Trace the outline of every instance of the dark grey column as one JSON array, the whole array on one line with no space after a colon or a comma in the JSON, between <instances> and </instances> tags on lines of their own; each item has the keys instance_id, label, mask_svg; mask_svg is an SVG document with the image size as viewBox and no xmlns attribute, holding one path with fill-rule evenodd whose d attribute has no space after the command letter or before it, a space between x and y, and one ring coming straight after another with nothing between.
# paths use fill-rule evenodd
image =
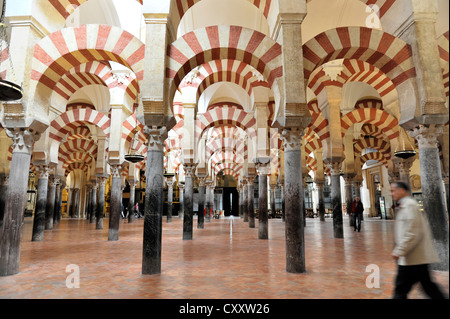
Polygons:
<instances>
[{"instance_id":1,"label":"dark grey column","mask_svg":"<svg viewBox=\"0 0 450 319\"><path fill-rule=\"evenodd\" d=\"M184 206L183 229L183 240L193 240L193 195L194 179L194 175L196 164L184 164L185 176L185 189L184 200L185 206Z\"/></svg>"},{"instance_id":2,"label":"dark grey column","mask_svg":"<svg viewBox=\"0 0 450 319\"><path fill-rule=\"evenodd\" d=\"M89 222L91 214L92 213L91 202L91 185L87 184L89 185L86 185L86 205L85 203L86 218Z\"/></svg>"},{"instance_id":3,"label":"dark grey column","mask_svg":"<svg viewBox=\"0 0 450 319\"><path fill-rule=\"evenodd\" d=\"M4 213L6 198L7 190L8 186L9 176L6 176L4 175L0 177L0 231L3 223Z\"/></svg>"},{"instance_id":4,"label":"dark grey column","mask_svg":"<svg viewBox=\"0 0 450 319\"><path fill-rule=\"evenodd\" d=\"M422 189L423 205L424 210L427 214L434 240L434 245L442 262L432 265L432 269L445 271L449 271L449 234L447 213L445 207L445 202L441 169L437 137L442 133L442 126L437 126L434 128L428 128L421 125L409 134L418 140L419 150L420 168Z\"/></svg>"},{"instance_id":5,"label":"dark grey column","mask_svg":"<svg viewBox=\"0 0 450 319\"><path fill-rule=\"evenodd\" d=\"M330 159L326 162L331 171L331 199L333 211L333 222L334 238L344 238L343 225L343 220L341 198L340 170L343 159L336 158L334 159Z\"/></svg>"},{"instance_id":6,"label":"dark grey column","mask_svg":"<svg viewBox=\"0 0 450 319\"><path fill-rule=\"evenodd\" d=\"M345 187L346 203L347 214L349 217L349 226L352 227L354 226L353 220L351 212L353 200L352 191L352 184L354 176L355 175L346 175L344 178L345 183Z\"/></svg>"},{"instance_id":7,"label":"dark grey column","mask_svg":"<svg viewBox=\"0 0 450 319\"><path fill-rule=\"evenodd\" d=\"M184 191L185 187L184 183L179 183L178 185L179 191L179 195L180 209L178 217L181 219L183 218L184 212Z\"/></svg>"},{"instance_id":8,"label":"dark grey column","mask_svg":"<svg viewBox=\"0 0 450 319\"><path fill-rule=\"evenodd\" d=\"M104 209L105 191L105 185L107 178L105 177L97 177L99 188L97 203L96 229L98 230L102 230L103 228Z\"/></svg>"},{"instance_id":9,"label":"dark grey column","mask_svg":"<svg viewBox=\"0 0 450 319\"><path fill-rule=\"evenodd\" d=\"M242 181L240 181L238 189L239 193L239 217L242 218L243 218L243 190Z\"/></svg>"},{"instance_id":10,"label":"dark grey column","mask_svg":"<svg viewBox=\"0 0 450 319\"><path fill-rule=\"evenodd\" d=\"M275 193L276 185L270 185L270 203L272 214L272 216L275 216L276 214L276 204Z\"/></svg>"},{"instance_id":11,"label":"dark grey column","mask_svg":"<svg viewBox=\"0 0 450 319\"><path fill-rule=\"evenodd\" d=\"M20 249L24 212L26 205L26 201L30 162L33 143L39 139L40 134L31 129L23 128L15 128L13 129L6 129L6 133L13 141L13 149L10 167L9 183L6 198L3 223L0 233L0 276L7 276L19 273Z\"/></svg>"},{"instance_id":12,"label":"dark grey column","mask_svg":"<svg viewBox=\"0 0 450 319\"><path fill-rule=\"evenodd\" d=\"M197 228L200 229L204 229L204 223L205 217L204 213L205 207L205 189L206 177L197 177L198 185L198 190L199 194L198 199L199 199L198 206L198 221Z\"/></svg>"},{"instance_id":13,"label":"dark grey column","mask_svg":"<svg viewBox=\"0 0 450 319\"><path fill-rule=\"evenodd\" d=\"M119 238L119 230L121 210L121 196L122 190L121 171L122 167L121 164L110 164L111 170L112 181L111 182L110 210L109 216L109 220L108 241L117 241Z\"/></svg>"},{"instance_id":14,"label":"dark grey column","mask_svg":"<svg viewBox=\"0 0 450 319\"><path fill-rule=\"evenodd\" d=\"M280 183L281 195L282 212L282 221L285 222L285 208L286 210L285 201L285 192L284 188L285 188L284 184L284 180L281 185Z\"/></svg>"},{"instance_id":15,"label":"dark grey column","mask_svg":"<svg viewBox=\"0 0 450 319\"><path fill-rule=\"evenodd\" d=\"M49 178L49 186L48 190L46 206L45 215L45 230L52 230L53 228L53 220L55 204L56 191L56 187L59 182L59 179L52 176L52 177Z\"/></svg>"},{"instance_id":16,"label":"dark grey column","mask_svg":"<svg viewBox=\"0 0 450 319\"><path fill-rule=\"evenodd\" d=\"M243 214L244 222L248 222L249 220L249 215L248 217L249 211L248 207L249 203L248 201L249 199L248 184L247 178L244 178L243 185Z\"/></svg>"},{"instance_id":17,"label":"dark grey column","mask_svg":"<svg viewBox=\"0 0 450 319\"><path fill-rule=\"evenodd\" d=\"M33 224L32 241L42 241L44 236L46 213L46 208L48 188L49 178L49 173L50 169L48 165L39 165L37 168L39 175L37 191L36 200L35 211L34 215Z\"/></svg>"},{"instance_id":18,"label":"dark grey column","mask_svg":"<svg viewBox=\"0 0 450 319\"><path fill-rule=\"evenodd\" d=\"M157 274L161 273L162 234L162 222L164 198L163 189L164 178L163 174L164 168L164 141L167 135L166 129L151 129L145 126L145 131L148 136L149 141L148 145L146 169L146 189L144 213L144 226L143 247L142 270L142 274L146 275Z\"/></svg>"},{"instance_id":19,"label":"dark grey column","mask_svg":"<svg viewBox=\"0 0 450 319\"><path fill-rule=\"evenodd\" d=\"M257 167L259 185L258 200L259 219L258 228L258 239L268 239L269 235L268 234L268 200L267 196L268 188L268 183L267 179L270 174L270 164L259 164L258 162Z\"/></svg>"},{"instance_id":20,"label":"dark grey column","mask_svg":"<svg viewBox=\"0 0 450 319\"><path fill-rule=\"evenodd\" d=\"M211 190L213 186L213 182L211 180L207 180L206 183L206 192L205 196L206 206L206 212L205 221L209 223L210 221L211 223L211 217L210 213L212 209L212 198Z\"/></svg>"},{"instance_id":21,"label":"dark grey column","mask_svg":"<svg viewBox=\"0 0 450 319\"><path fill-rule=\"evenodd\" d=\"M133 223L135 218L134 219L135 205L135 197L136 181L132 180L130 180L128 181L130 188L130 195L128 207L129 214L128 215L128 223Z\"/></svg>"},{"instance_id":22,"label":"dark grey column","mask_svg":"<svg viewBox=\"0 0 450 319\"><path fill-rule=\"evenodd\" d=\"M58 202L58 204L56 212L56 219L59 224L61 222L62 214L62 199L63 191L66 185L65 181L64 181L60 179L61 184L59 188L60 190L60 194Z\"/></svg>"},{"instance_id":23,"label":"dark grey column","mask_svg":"<svg viewBox=\"0 0 450 319\"><path fill-rule=\"evenodd\" d=\"M97 213L97 193L98 185L97 181L93 181L92 183L91 190L90 202L91 210L90 220L89 222L90 224L94 224Z\"/></svg>"},{"instance_id":24,"label":"dark grey column","mask_svg":"<svg viewBox=\"0 0 450 319\"><path fill-rule=\"evenodd\" d=\"M325 209L323 197L323 187L324 181L316 181L316 187L318 194L318 213L320 220L321 221L325 221Z\"/></svg>"},{"instance_id":25,"label":"dark grey column","mask_svg":"<svg viewBox=\"0 0 450 319\"><path fill-rule=\"evenodd\" d=\"M74 196L74 203L73 207L74 207L73 215L75 218L79 218L79 209L80 193L80 189L76 188L75 188L73 192Z\"/></svg>"},{"instance_id":26,"label":"dark grey column","mask_svg":"<svg viewBox=\"0 0 450 319\"><path fill-rule=\"evenodd\" d=\"M353 180L353 181L352 185L354 198L359 197L361 201L361 194L360 190L363 180L361 176L356 176ZM361 220L364 220L364 212L361 216Z\"/></svg>"},{"instance_id":27,"label":"dark grey column","mask_svg":"<svg viewBox=\"0 0 450 319\"><path fill-rule=\"evenodd\" d=\"M167 218L167 223L171 223L172 221L173 202L173 187L174 181L172 177L168 177L170 178L167 178L166 183L168 187L168 199Z\"/></svg>"},{"instance_id":28,"label":"dark grey column","mask_svg":"<svg viewBox=\"0 0 450 319\"><path fill-rule=\"evenodd\" d=\"M59 176L58 178L58 182L56 186L55 200L54 205L53 224L55 225L60 223L60 220L58 219L58 215L60 211L61 193L61 180Z\"/></svg>"},{"instance_id":29,"label":"dark grey column","mask_svg":"<svg viewBox=\"0 0 450 319\"><path fill-rule=\"evenodd\" d=\"M254 181L255 177L254 176L251 176L247 177L247 195L248 193L247 200L247 214L248 216L249 228L255 228L255 219L254 198Z\"/></svg>"},{"instance_id":30,"label":"dark grey column","mask_svg":"<svg viewBox=\"0 0 450 319\"><path fill-rule=\"evenodd\" d=\"M446 200L447 210L447 214L449 214L450 209L449 204L449 200L450 196L449 191L449 176L447 175L443 177L444 184L445 188Z\"/></svg>"},{"instance_id":31,"label":"dark grey column","mask_svg":"<svg viewBox=\"0 0 450 319\"><path fill-rule=\"evenodd\" d=\"M302 173L301 169L302 165L301 156L301 143L302 131L294 129L284 129L281 136L284 142L285 178L285 217L286 247L286 271L290 273L303 273L306 271L305 262L304 223L303 208L303 200Z\"/></svg>"}]
</instances>

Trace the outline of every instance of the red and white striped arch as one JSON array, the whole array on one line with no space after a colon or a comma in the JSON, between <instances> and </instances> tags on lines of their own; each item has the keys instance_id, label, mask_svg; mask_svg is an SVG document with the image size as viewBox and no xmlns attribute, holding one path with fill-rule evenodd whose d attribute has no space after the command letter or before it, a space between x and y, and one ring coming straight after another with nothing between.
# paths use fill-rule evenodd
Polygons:
<instances>
[{"instance_id":1,"label":"red and white striped arch","mask_svg":"<svg viewBox=\"0 0 450 319\"><path fill-rule=\"evenodd\" d=\"M67 176L72 172L76 170L81 170L87 175L89 171L89 166L82 162L76 162L70 164L66 167L64 168L65 172L65 176Z\"/></svg>"},{"instance_id":2,"label":"red and white striped arch","mask_svg":"<svg viewBox=\"0 0 450 319\"><path fill-rule=\"evenodd\" d=\"M306 155L310 155L312 153L317 150L322 149L323 145L322 142L315 132L313 131L311 127L309 127L305 129L305 130L303 139L305 143L305 151Z\"/></svg>"},{"instance_id":3,"label":"red and white striped arch","mask_svg":"<svg viewBox=\"0 0 450 319\"><path fill-rule=\"evenodd\" d=\"M345 116L341 117L342 135L344 137L346 132L353 124L358 123L368 123L378 127L382 132L386 134L389 140L396 138L399 136L398 120L394 117L388 113L382 110L372 108L370 109L357 109L353 111L346 114Z\"/></svg>"},{"instance_id":4,"label":"red and white striped arch","mask_svg":"<svg viewBox=\"0 0 450 319\"><path fill-rule=\"evenodd\" d=\"M49 4L53 6L64 19L67 19L73 11L75 9L83 4L89 0L48 0ZM143 0L135 0L137 1L141 4L143 4Z\"/></svg>"},{"instance_id":5,"label":"red and white striped arch","mask_svg":"<svg viewBox=\"0 0 450 319\"><path fill-rule=\"evenodd\" d=\"M319 109L317 100L313 100L308 103L308 107L311 115L312 116L312 120L309 126L317 135L321 141L325 140L326 138L330 137L330 133L328 127L329 122L328 121L322 114L321 110Z\"/></svg>"},{"instance_id":6,"label":"red and white striped arch","mask_svg":"<svg viewBox=\"0 0 450 319\"><path fill-rule=\"evenodd\" d=\"M213 167L214 172L215 170L216 175L222 171L224 175L230 175L238 179L241 174L242 166L236 163L221 163L214 166Z\"/></svg>"},{"instance_id":7,"label":"red and white striped arch","mask_svg":"<svg viewBox=\"0 0 450 319\"><path fill-rule=\"evenodd\" d=\"M47 36L41 40L35 45L33 59L31 75L31 80L42 85L43 88L53 89L64 75L70 70L78 66L89 62L98 61L113 61L124 65L132 70L135 74L138 81L143 80L144 65L145 45L131 34L119 28L106 25L93 25L89 24L74 28L66 28L55 32ZM47 94L42 91L41 94Z\"/></svg>"},{"instance_id":8,"label":"red and white striped arch","mask_svg":"<svg viewBox=\"0 0 450 319\"><path fill-rule=\"evenodd\" d=\"M143 131L144 127L144 125L139 122L136 117L136 113L134 113L128 117L122 124L122 139L128 142L130 144L135 134L135 128L136 130L136 134L138 134L138 138L137 139L140 143L145 144L147 140Z\"/></svg>"},{"instance_id":9,"label":"red and white striped arch","mask_svg":"<svg viewBox=\"0 0 450 319\"><path fill-rule=\"evenodd\" d=\"M170 96L169 103L172 103L176 91L183 80L194 68L214 60L220 60L224 59L241 61L246 64L250 65L262 74L271 88L275 80L283 75L283 71L281 55L282 50L280 45L272 39L257 31L237 26L213 26L199 29L186 34L171 44L168 49L168 55L169 59L166 71L166 75L170 80Z\"/></svg>"},{"instance_id":10,"label":"red and white striped arch","mask_svg":"<svg viewBox=\"0 0 450 319\"><path fill-rule=\"evenodd\" d=\"M223 152L230 152L240 154L246 159L248 155L247 152L247 147L244 142L245 141L240 140L236 140L231 137L224 137L219 139L215 139L207 142L205 152L207 161L215 153L220 151Z\"/></svg>"},{"instance_id":11,"label":"red and white striped arch","mask_svg":"<svg viewBox=\"0 0 450 319\"><path fill-rule=\"evenodd\" d=\"M389 140L386 134L378 127L374 125L370 124L364 124L361 129L361 135L362 137L369 136L374 137L380 139Z\"/></svg>"},{"instance_id":12,"label":"red and white striped arch","mask_svg":"<svg viewBox=\"0 0 450 319\"><path fill-rule=\"evenodd\" d=\"M377 109L382 110L384 109L382 101L375 99L365 99L357 102L355 106L355 109L362 109L373 108Z\"/></svg>"},{"instance_id":13,"label":"red and white striped arch","mask_svg":"<svg viewBox=\"0 0 450 319\"><path fill-rule=\"evenodd\" d=\"M259 81L263 77L255 68L248 64L241 61L233 60L213 60L200 66L199 68L190 72L184 79L180 85L180 88L187 86L192 86L198 88L197 97L200 97L203 92L212 84L222 82L227 82L234 83L243 88L250 97L252 95L253 87L260 86L269 87L269 84L265 81ZM191 76L195 71L195 76Z\"/></svg>"},{"instance_id":14,"label":"red and white striped arch","mask_svg":"<svg viewBox=\"0 0 450 319\"><path fill-rule=\"evenodd\" d=\"M374 5L378 6L379 10L378 14L381 19L389 10L395 2L395 0L359 0L362 2L366 5L371 6L369 5ZM307 0L307 4L308 3L315 0Z\"/></svg>"},{"instance_id":15,"label":"red and white striped arch","mask_svg":"<svg viewBox=\"0 0 450 319\"><path fill-rule=\"evenodd\" d=\"M85 164L89 166L92 164L93 159L91 155L82 151L81 152L77 152L71 153L70 154L67 158L64 159L63 169L66 169L69 165L73 163L80 162Z\"/></svg>"},{"instance_id":16,"label":"red and white striped arch","mask_svg":"<svg viewBox=\"0 0 450 319\"><path fill-rule=\"evenodd\" d=\"M438 48L440 57L440 61L443 74L444 88L447 99L449 96L449 31L448 31L438 38Z\"/></svg>"},{"instance_id":17,"label":"red and white striped arch","mask_svg":"<svg viewBox=\"0 0 450 319\"><path fill-rule=\"evenodd\" d=\"M364 165L367 161L371 160L375 160L382 163L386 166L388 165L387 159L385 157L382 153L378 152L370 152L372 153L368 153L360 157L361 161L361 164Z\"/></svg>"},{"instance_id":18,"label":"red and white striped arch","mask_svg":"<svg viewBox=\"0 0 450 319\"><path fill-rule=\"evenodd\" d=\"M227 105L225 103L223 107L217 107L200 115L196 121L196 134L197 138L201 138L201 137L206 131L208 129L212 127L229 126L235 126L240 128L246 132L249 138L254 138L256 135L256 120L253 115L249 114L244 111L233 106Z\"/></svg>"},{"instance_id":19,"label":"red and white striped arch","mask_svg":"<svg viewBox=\"0 0 450 319\"><path fill-rule=\"evenodd\" d=\"M108 139L110 132L110 119L104 114L88 108L89 109L72 109L62 114L50 123L50 130L49 137L56 141L61 142L65 135L78 126L88 124L92 124L100 128L105 134Z\"/></svg>"},{"instance_id":20,"label":"red and white striped arch","mask_svg":"<svg viewBox=\"0 0 450 319\"><path fill-rule=\"evenodd\" d=\"M330 61L338 59L352 59L364 61L376 67L383 73L397 86L410 78L415 77L416 73L412 57L412 51L410 46L402 40L382 31L363 27L341 27L323 32L303 45L304 63L304 75L307 80L319 66Z\"/></svg>"},{"instance_id":21,"label":"red and white striped arch","mask_svg":"<svg viewBox=\"0 0 450 319\"><path fill-rule=\"evenodd\" d=\"M63 162L73 153L80 152L84 152L89 154L95 158L98 152L97 145L94 140L86 139L71 139L61 144L59 150L58 160Z\"/></svg>"},{"instance_id":22,"label":"red and white striped arch","mask_svg":"<svg viewBox=\"0 0 450 319\"><path fill-rule=\"evenodd\" d=\"M355 144L354 142L354 150L355 156L361 156L362 152L366 149L368 148L375 149L381 153L386 159L386 160L390 160L391 158L391 149L390 145L387 141L375 138L359 138Z\"/></svg>"},{"instance_id":23,"label":"red and white striped arch","mask_svg":"<svg viewBox=\"0 0 450 319\"><path fill-rule=\"evenodd\" d=\"M212 164L215 165L219 163L226 162L232 162L241 165L243 165L244 161L244 157L243 154L235 153L237 152L225 151L216 151L210 158Z\"/></svg>"},{"instance_id":24,"label":"red and white striped arch","mask_svg":"<svg viewBox=\"0 0 450 319\"><path fill-rule=\"evenodd\" d=\"M81 139L89 139L91 136L91 132L89 128L85 126L80 126L78 127L77 127L70 132L69 133L68 140Z\"/></svg>"}]
</instances>

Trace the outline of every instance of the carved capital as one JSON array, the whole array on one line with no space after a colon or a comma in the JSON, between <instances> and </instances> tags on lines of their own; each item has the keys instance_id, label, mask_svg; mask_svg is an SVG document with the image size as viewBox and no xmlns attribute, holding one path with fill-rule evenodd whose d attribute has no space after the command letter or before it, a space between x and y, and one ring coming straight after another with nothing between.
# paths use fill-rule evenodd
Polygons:
<instances>
[{"instance_id":1,"label":"carved capital","mask_svg":"<svg viewBox=\"0 0 450 319\"><path fill-rule=\"evenodd\" d=\"M171 176L170 178L166 178L166 184L169 189L173 189L174 181L174 180Z\"/></svg>"},{"instance_id":2,"label":"carved capital","mask_svg":"<svg viewBox=\"0 0 450 319\"><path fill-rule=\"evenodd\" d=\"M343 158L333 158L329 159L325 159L324 162L330 170L331 175L340 175L340 172L342 164L344 160Z\"/></svg>"},{"instance_id":3,"label":"carved capital","mask_svg":"<svg viewBox=\"0 0 450 319\"><path fill-rule=\"evenodd\" d=\"M49 165L41 165L37 166L38 176L39 179L47 179L49 178L49 174L51 169Z\"/></svg>"},{"instance_id":4,"label":"carved capital","mask_svg":"<svg viewBox=\"0 0 450 319\"><path fill-rule=\"evenodd\" d=\"M303 130L297 129L283 129L280 137L284 144L284 148L285 152L302 150L301 149L301 143L303 134Z\"/></svg>"},{"instance_id":5,"label":"carved capital","mask_svg":"<svg viewBox=\"0 0 450 319\"><path fill-rule=\"evenodd\" d=\"M108 178L107 177L99 176L101 177L97 177L97 181L99 186L102 187L102 186L104 187Z\"/></svg>"},{"instance_id":6,"label":"carved capital","mask_svg":"<svg viewBox=\"0 0 450 319\"><path fill-rule=\"evenodd\" d=\"M432 148L438 148L438 138L443 132L443 125L430 126L428 127L424 125L420 125L408 133L410 134L410 136L416 139L419 145L419 149Z\"/></svg>"},{"instance_id":7,"label":"carved capital","mask_svg":"<svg viewBox=\"0 0 450 319\"><path fill-rule=\"evenodd\" d=\"M13 147L13 153L17 152L20 153L26 153L31 155L32 151L33 143L37 141L40 137L40 133L32 129L26 128L7 128L6 131L7 136L11 138L13 141L12 149Z\"/></svg>"},{"instance_id":8,"label":"carved capital","mask_svg":"<svg viewBox=\"0 0 450 319\"><path fill-rule=\"evenodd\" d=\"M257 163L255 164L258 175L266 175L266 176L270 175L270 162L269 164L263 163Z\"/></svg>"},{"instance_id":9,"label":"carved capital","mask_svg":"<svg viewBox=\"0 0 450 319\"><path fill-rule=\"evenodd\" d=\"M6 176L2 177L1 182L3 186L8 186L9 184L9 175L4 175Z\"/></svg>"},{"instance_id":10,"label":"carved capital","mask_svg":"<svg viewBox=\"0 0 450 319\"><path fill-rule=\"evenodd\" d=\"M395 161L393 160L395 166L401 175L404 175L409 174L415 158L411 158L413 159L399 159Z\"/></svg>"},{"instance_id":11,"label":"carved capital","mask_svg":"<svg viewBox=\"0 0 450 319\"><path fill-rule=\"evenodd\" d=\"M110 164L111 174L112 178L119 178L121 177L122 165L120 164Z\"/></svg>"},{"instance_id":12,"label":"carved capital","mask_svg":"<svg viewBox=\"0 0 450 319\"><path fill-rule=\"evenodd\" d=\"M180 183L178 185L179 190L182 191L185 189L185 185Z\"/></svg>"},{"instance_id":13,"label":"carved capital","mask_svg":"<svg viewBox=\"0 0 450 319\"><path fill-rule=\"evenodd\" d=\"M60 180L58 177L50 177L49 180L49 186L51 187L55 187L59 184Z\"/></svg>"},{"instance_id":14,"label":"carved capital","mask_svg":"<svg viewBox=\"0 0 450 319\"><path fill-rule=\"evenodd\" d=\"M136 185L137 185L137 181L132 180L130 181L129 179L128 183L130 187L130 189L135 189Z\"/></svg>"},{"instance_id":15,"label":"carved capital","mask_svg":"<svg viewBox=\"0 0 450 319\"><path fill-rule=\"evenodd\" d=\"M184 166L183 167L185 172L185 176L188 177L194 177L197 164L193 163L186 163L182 165Z\"/></svg>"},{"instance_id":16,"label":"carved capital","mask_svg":"<svg viewBox=\"0 0 450 319\"><path fill-rule=\"evenodd\" d=\"M206 186L206 177L197 177L197 182L199 187Z\"/></svg>"},{"instance_id":17,"label":"carved capital","mask_svg":"<svg viewBox=\"0 0 450 319\"><path fill-rule=\"evenodd\" d=\"M165 127L161 128L157 128L153 127L152 128L145 126L144 128L144 132L146 135L148 139L148 151L163 151L164 149L164 143L167 137L167 130Z\"/></svg>"}]
</instances>

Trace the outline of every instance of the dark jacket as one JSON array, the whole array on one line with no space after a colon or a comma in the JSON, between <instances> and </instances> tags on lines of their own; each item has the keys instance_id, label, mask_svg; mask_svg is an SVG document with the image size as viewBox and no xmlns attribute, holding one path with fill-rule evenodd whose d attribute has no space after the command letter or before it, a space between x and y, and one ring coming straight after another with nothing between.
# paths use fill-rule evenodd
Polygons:
<instances>
[{"instance_id":1,"label":"dark jacket","mask_svg":"<svg viewBox=\"0 0 450 319\"><path fill-rule=\"evenodd\" d=\"M360 200L359 202L353 201L352 206L352 214L362 214L364 212L364 208L362 203Z\"/></svg>"}]
</instances>

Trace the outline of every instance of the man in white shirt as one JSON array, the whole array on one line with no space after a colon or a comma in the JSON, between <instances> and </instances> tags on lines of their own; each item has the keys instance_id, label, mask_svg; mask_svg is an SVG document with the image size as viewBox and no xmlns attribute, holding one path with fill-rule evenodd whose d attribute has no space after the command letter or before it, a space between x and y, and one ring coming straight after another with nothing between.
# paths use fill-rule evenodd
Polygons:
<instances>
[{"instance_id":1,"label":"man in white shirt","mask_svg":"<svg viewBox=\"0 0 450 319\"><path fill-rule=\"evenodd\" d=\"M395 247L392 253L392 257L398 262L398 272L395 283L394 299L406 299L408 294L415 283L420 282L423 289L428 296L433 299L444 299L445 297L436 284L431 280L429 270L429 264L435 263L439 262L439 258L434 247L431 230L426 215L419 210L418 204L410 195L410 189L408 185L402 182L396 182L391 184L391 192L393 200L397 202L397 206L395 228Z\"/></svg>"}]
</instances>

